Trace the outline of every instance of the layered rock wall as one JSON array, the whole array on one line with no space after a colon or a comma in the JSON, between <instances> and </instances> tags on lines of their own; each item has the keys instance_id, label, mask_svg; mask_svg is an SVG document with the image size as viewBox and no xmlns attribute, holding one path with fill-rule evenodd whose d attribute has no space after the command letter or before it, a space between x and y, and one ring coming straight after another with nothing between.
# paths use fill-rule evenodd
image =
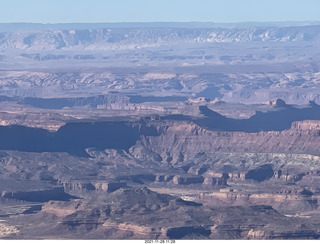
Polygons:
<instances>
[{"instance_id":1,"label":"layered rock wall","mask_svg":"<svg viewBox=\"0 0 320 244\"><path fill-rule=\"evenodd\" d=\"M163 160L170 161L174 163L181 161L181 153L186 158L190 158L198 153L231 152L254 152L287 153L302 153L307 154L320 155L320 151L319 147L320 143L320 121L302 121L293 123L290 129L282 131L274 131L253 133L213 131L203 128L190 122L173 122L168 126L160 128L161 132L160 136L147 136L142 138L142 142L144 146L153 152L161 156Z\"/></svg>"}]
</instances>

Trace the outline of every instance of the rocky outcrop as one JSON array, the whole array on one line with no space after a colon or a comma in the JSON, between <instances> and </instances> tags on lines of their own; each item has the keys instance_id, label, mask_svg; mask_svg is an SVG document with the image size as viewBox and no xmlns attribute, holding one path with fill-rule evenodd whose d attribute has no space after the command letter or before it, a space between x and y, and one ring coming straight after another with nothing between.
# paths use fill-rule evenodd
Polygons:
<instances>
[{"instance_id":1,"label":"rocky outcrop","mask_svg":"<svg viewBox=\"0 0 320 244\"><path fill-rule=\"evenodd\" d=\"M157 176L156 174L155 182L169 182L173 180L174 176L175 175L170 175L158 174Z\"/></svg>"},{"instance_id":2,"label":"rocky outcrop","mask_svg":"<svg viewBox=\"0 0 320 244\"><path fill-rule=\"evenodd\" d=\"M190 174L198 175L202 175L207 171L209 167L207 166L201 166L203 167L196 166L192 166L188 169L187 173Z\"/></svg>"},{"instance_id":3,"label":"rocky outcrop","mask_svg":"<svg viewBox=\"0 0 320 244\"><path fill-rule=\"evenodd\" d=\"M210 100L209 98L202 97L198 97L200 98L194 98L196 99L190 98L189 98L187 102L191 104L195 103L200 104L205 104L211 101Z\"/></svg>"},{"instance_id":4,"label":"rocky outcrop","mask_svg":"<svg viewBox=\"0 0 320 244\"><path fill-rule=\"evenodd\" d=\"M233 180L245 180L246 178L246 173L243 173L238 172L234 173L228 173L229 178Z\"/></svg>"},{"instance_id":5,"label":"rocky outcrop","mask_svg":"<svg viewBox=\"0 0 320 244\"><path fill-rule=\"evenodd\" d=\"M123 175L117 176L115 179L119 181L131 181L135 183L143 184L144 182L148 183L156 181L157 176L155 174L145 173L140 173L142 174L137 174Z\"/></svg>"},{"instance_id":6,"label":"rocky outcrop","mask_svg":"<svg viewBox=\"0 0 320 244\"><path fill-rule=\"evenodd\" d=\"M59 184L61 184L66 191L77 190L94 190L96 189L94 185L90 182L83 181L77 180L71 180L73 181L63 182L60 181Z\"/></svg>"},{"instance_id":7,"label":"rocky outcrop","mask_svg":"<svg viewBox=\"0 0 320 244\"><path fill-rule=\"evenodd\" d=\"M102 190L108 192L112 192L121 188L127 187L127 183L125 182L94 182L95 189L98 190Z\"/></svg>"},{"instance_id":8,"label":"rocky outcrop","mask_svg":"<svg viewBox=\"0 0 320 244\"><path fill-rule=\"evenodd\" d=\"M202 184L204 182L204 178L201 176L194 176L190 175L186 176L177 175L173 177L173 183L179 185L183 185L198 184Z\"/></svg>"},{"instance_id":9,"label":"rocky outcrop","mask_svg":"<svg viewBox=\"0 0 320 244\"><path fill-rule=\"evenodd\" d=\"M212 186L227 186L227 181L230 177L229 175L233 176L232 175L234 174L222 173L220 173L212 170L208 170L204 175L205 178L204 179L203 185Z\"/></svg>"},{"instance_id":10,"label":"rocky outcrop","mask_svg":"<svg viewBox=\"0 0 320 244\"><path fill-rule=\"evenodd\" d=\"M32 191L24 191L8 192L4 191L1 193L1 197L6 198L12 198L20 200L36 202L46 202L50 200L59 200L63 201L68 200L73 197L69 196L71 195L66 194L63 187L54 187L50 189L43 189Z\"/></svg>"},{"instance_id":11,"label":"rocky outcrop","mask_svg":"<svg viewBox=\"0 0 320 244\"><path fill-rule=\"evenodd\" d=\"M203 182L203 185L212 186L227 186L227 179L223 178L216 178L210 177L206 177Z\"/></svg>"},{"instance_id":12,"label":"rocky outcrop","mask_svg":"<svg viewBox=\"0 0 320 244\"><path fill-rule=\"evenodd\" d=\"M252 170L248 171L245 175L245 179L251 179L255 180L259 182L270 179L270 178L274 176L274 172L271 164L264 164Z\"/></svg>"},{"instance_id":13,"label":"rocky outcrop","mask_svg":"<svg viewBox=\"0 0 320 244\"><path fill-rule=\"evenodd\" d=\"M249 239L253 240L266 239L268 235L269 234L267 234L262 230L256 230L250 229L247 234L248 239L251 240Z\"/></svg>"},{"instance_id":14,"label":"rocky outcrop","mask_svg":"<svg viewBox=\"0 0 320 244\"><path fill-rule=\"evenodd\" d=\"M109 181L97 180L88 181L84 180L73 180L69 181L64 181L66 182L61 181L58 183L63 186L66 191L83 190L91 191L98 190L108 192L112 192L120 188L126 187L128 183L124 182Z\"/></svg>"},{"instance_id":15,"label":"rocky outcrop","mask_svg":"<svg viewBox=\"0 0 320 244\"><path fill-rule=\"evenodd\" d=\"M71 207L62 202L53 201L49 201L49 202L43 205L41 211L42 213L46 213L53 214L59 217L65 217L72 214L77 211L82 210L83 210L85 206L80 202L77 202Z\"/></svg>"},{"instance_id":16,"label":"rocky outcrop","mask_svg":"<svg viewBox=\"0 0 320 244\"><path fill-rule=\"evenodd\" d=\"M127 233L128 236L129 232L132 237L132 239L166 239L168 238L166 234L166 228L158 228L146 226L130 223L121 223L113 222L109 220L107 220L107 221L103 223L102 228L105 229L112 229L116 231L124 232L128 232Z\"/></svg>"},{"instance_id":17,"label":"rocky outcrop","mask_svg":"<svg viewBox=\"0 0 320 244\"><path fill-rule=\"evenodd\" d=\"M207 193L203 193L199 195L199 199L203 202L210 205L224 204L241 205L269 205L283 213L296 213L313 210L318 207L318 199L311 191L304 189L300 189L294 188L277 192L278 193L252 193L244 191L238 191L232 188L224 188L217 192Z\"/></svg>"}]
</instances>

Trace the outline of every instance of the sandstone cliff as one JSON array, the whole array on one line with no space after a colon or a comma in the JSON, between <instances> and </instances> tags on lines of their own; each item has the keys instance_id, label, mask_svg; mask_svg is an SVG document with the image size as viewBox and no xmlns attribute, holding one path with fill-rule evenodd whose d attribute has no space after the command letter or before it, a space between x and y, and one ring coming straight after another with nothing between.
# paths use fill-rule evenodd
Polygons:
<instances>
[{"instance_id":1,"label":"sandstone cliff","mask_svg":"<svg viewBox=\"0 0 320 244\"><path fill-rule=\"evenodd\" d=\"M277 132L273 131L253 133L213 131L203 128L195 124L188 122L172 122L166 126L160 127L161 132L159 136L146 136L142 137L142 145L152 152L160 155L163 161L169 161L173 164L182 160L181 154L186 158L190 158L199 153L230 152L247 152L292 153L303 153L307 154L320 155L320 151L318 147L320 140L320 121L302 121L293 123L290 129Z\"/></svg>"}]
</instances>

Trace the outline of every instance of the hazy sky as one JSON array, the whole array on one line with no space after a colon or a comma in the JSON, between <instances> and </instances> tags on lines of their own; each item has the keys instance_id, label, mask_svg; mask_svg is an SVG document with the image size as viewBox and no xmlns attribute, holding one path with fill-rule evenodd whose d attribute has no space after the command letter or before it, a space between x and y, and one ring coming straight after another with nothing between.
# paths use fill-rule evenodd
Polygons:
<instances>
[{"instance_id":1,"label":"hazy sky","mask_svg":"<svg viewBox=\"0 0 320 244\"><path fill-rule=\"evenodd\" d=\"M311 21L320 20L320 0L0 0L0 22L26 22L49 23L92 22L134 22L187 21L218 22L271 21Z\"/></svg>"}]
</instances>

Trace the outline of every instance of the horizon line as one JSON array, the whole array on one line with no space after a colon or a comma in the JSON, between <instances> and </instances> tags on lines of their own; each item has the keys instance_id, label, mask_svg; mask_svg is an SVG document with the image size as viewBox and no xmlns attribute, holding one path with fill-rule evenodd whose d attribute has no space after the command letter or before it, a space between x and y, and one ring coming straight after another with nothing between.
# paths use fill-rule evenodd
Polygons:
<instances>
[{"instance_id":1,"label":"horizon line","mask_svg":"<svg viewBox=\"0 0 320 244\"><path fill-rule=\"evenodd\" d=\"M318 20L283 20L275 21L277 20L267 21L233 21L228 22L208 21L117 21L113 22L108 21L104 22L24 22L20 21L14 22L0 22L0 24L40 24L45 25L66 24L133 24L154 23L200 23L221 24L232 24L253 23L292 23L319 22L320 24L320 19Z\"/></svg>"}]
</instances>

